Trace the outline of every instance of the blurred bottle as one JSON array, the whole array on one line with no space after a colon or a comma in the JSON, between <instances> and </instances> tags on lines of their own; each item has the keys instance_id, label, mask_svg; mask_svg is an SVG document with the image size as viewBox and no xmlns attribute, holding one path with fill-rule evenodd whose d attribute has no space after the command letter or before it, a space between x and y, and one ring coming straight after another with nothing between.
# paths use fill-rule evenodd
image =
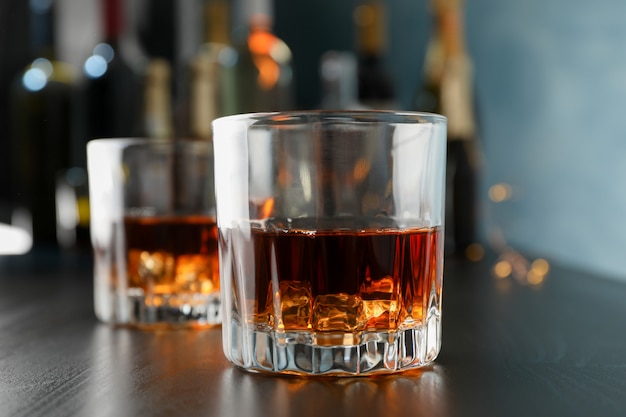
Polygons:
<instances>
[{"instance_id":1,"label":"blurred bottle","mask_svg":"<svg viewBox=\"0 0 626 417\"><path fill-rule=\"evenodd\" d=\"M167 60L160 58L151 58L146 65L143 82L142 103L142 111L139 117L138 135L158 139L171 139L175 136L172 101L172 72L171 65Z\"/></svg>"},{"instance_id":2,"label":"blurred bottle","mask_svg":"<svg viewBox=\"0 0 626 417\"><path fill-rule=\"evenodd\" d=\"M384 57L387 47L386 8L383 0L366 0L357 6L354 12L354 18L356 33L356 50L358 58L358 97L360 102L367 107L375 109L392 109L396 107L392 78L384 64Z\"/></svg>"},{"instance_id":3,"label":"blurred bottle","mask_svg":"<svg viewBox=\"0 0 626 417\"><path fill-rule=\"evenodd\" d=\"M93 48L93 54L86 59L83 66L83 70L86 80L81 89L81 95L82 105L77 109L83 113L81 135L85 140L96 138L117 137L131 136L139 105L139 83L138 74L129 64L123 55L121 48L121 43L124 26L123 0L101 0L101 13L104 32L104 40Z\"/></svg>"},{"instance_id":4,"label":"blurred bottle","mask_svg":"<svg viewBox=\"0 0 626 417\"><path fill-rule=\"evenodd\" d=\"M447 172L446 217L446 248L448 252L465 253L468 247L477 241L477 190L479 155L476 121L474 112L473 79L473 70L471 60L466 50L463 27L462 0L433 0L432 9L434 26L427 50L422 84L415 95L414 110L440 113L448 118Z\"/></svg>"},{"instance_id":5,"label":"blurred bottle","mask_svg":"<svg viewBox=\"0 0 626 417\"><path fill-rule=\"evenodd\" d=\"M208 57L203 55L199 55L193 59L190 70L189 91L188 95L189 103L186 130L187 128L186 136L202 139L211 140L212 136L211 122L219 116L218 92L217 77L218 69L215 62Z\"/></svg>"},{"instance_id":6,"label":"blurred bottle","mask_svg":"<svg viewBox=\"0 0 626 417\"><path fill-rule=\"evenodd\" d=\"M273 16L271 0L234 0L232 12L234 16L231 37L233 49L229 49L220 54L220 81L221 91L220 98L223 114L232 114L259 111L289 110L293 108L294 101L292 61L292 52L285 42L272 33Z\"/></svg>"},{"instance_id":7,"label":"blurred bottle","mask_svg":"<svg viewBox=\"0 0 626 417\"><path fill-rule=\"evenodd\" d=\"M191 137L210 140L212 136L211 121L225 113L221 101L222 88L220 74L221 68L220 59L231 59L236 53L230 43L230 9L228 0L203 0L200 10L201 16L201 44L188 65L187 90L185 94L187 100L185 130L186 135Z\"/></svg>"},{"instance_id":8,"label":"blurred bottle","mask_svg":"<svg viewBox=\"0 0 626 417\"><path fill-rule=\"evenodd\" d=\"M173 69L177 60L177 38L178 34L177 21L177 2L183 0L144 0L140 2L140 8L137 25L138 39L143 51L148 58L155 58L162 59L168 62Z\"/></svg>"},{"instance_id":9,"label":"blurred bottle","mask_svg":"<svg viewBox=\"0 0 626 417\"><path fill-rule=\"evenodd\" d=\"M12 87L10 100L11 116L10 120L13 155L12 175L16 192L16 207L13 214L12 223L31 232L34 244L58 244L57 235L57 213L55 201L56 177L71 166L72 124L72 100L75 95L75 72L71 66L56 59L55 50L55 24L54 3L49 0L30 0L31 49L33 54L33 61L18 77Z\"/></svg>"},{"instance_id":10,"label":"blurred bottle","mask_svg":"<svg viewBox=\"0 0 626 417\"><path fill-rule=\"evenodd\" d=\"M171 139L177 134L174 113L174 108L178 94L180 70L177 42L180 36L178 25L182 23L177 17L180 13L179 0L140 0L134 24L140 49L143 56L143 61L140 70L140 103L135 126L135 135L160 139Z\"/></svg>"},{"instance_id":11,"label":"blurred bottle","mask_svg":"<svg viewBox=\"0 0 626 417\"><path fill-rule=\"evenodd\" d=\"M358 99L357 62L353 53L349 52L328 51L322 55L320 62L320 74L322 82L322 99L320 107L326 110L352 110L365 109Z\"/></svg>"},{"instance_id":12,"label":"blurred bottle","mask_svg":"<svg viewBox=\"0 0 626 417\"><path fill-rule=\"evenodd\" d=\"M74 109L75 143L73 147L72 168L58 176L56 190L57 198L58 222L57 226L60 244L65 247L89 248L90 244L89 233L89 207L86 165L86 143L93 138L120 137L129 137L133 135L133 129L139 104L138 96L139 92L138 75L128 63L121 50L121 44L124 28L123 0L100 0L100 15L102 19L103 41L94 47L93 52L84 62L82 68L84 79L79 88L79 92Z\"/></svg>"}]
</instances>

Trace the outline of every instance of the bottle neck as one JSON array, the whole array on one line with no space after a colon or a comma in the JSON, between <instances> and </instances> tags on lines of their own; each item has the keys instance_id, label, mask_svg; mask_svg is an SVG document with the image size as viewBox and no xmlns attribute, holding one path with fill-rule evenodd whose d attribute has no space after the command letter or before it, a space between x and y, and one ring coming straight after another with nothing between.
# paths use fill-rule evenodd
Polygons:
<instances>
[{"instance_id":1,"label":"bottle neck","mask_svg":"<svg viewBox=\"0 0 626 417\"><path fill-rule=\"evenodd\" d=\"M425 81L430 84L440 86L442 74L445 64L445 50L444 46L438 25L435 24L430 38L427 47L424 65L424 73Z\"/></svg>"},{"instance_id":2,"label":"bottle neck","mask_svg":"<svg viewBox=\"0 0 626 417\"><path fill-rule=\"evenodd\" d=\"M440 89L440 110L448 119L448 137L455 139L473 139L476 130L473 105L473 67L466 50L461 6L459 0L439 0L436 5L435 10L436 31L435 38L439 40L440 55L436 65L431 68L433 72L438 71L438 78Z\"/></svg>"},{"instance_id":3,"label":"bottle neck","mask_svg":"<svg viewBox=\"0 0 626 417\"><path fill-rule=\"evenodd\" d=\"M356 59L352 53L348 52L343 52L329 51L322 56L320 69L323 91L322 108L330 110L345 109L355 109L362 108L358 101L357 64Z\"/></svg>"},{"instance_id":4,"label":"bottle neck","mask_svg":"<svg viewBox=\"0 0 626 417\"><path fill-rule=\"evenodd\" d=\"M379 57L383 55L387 46L386 10L381 0L371 0L359 5L354 12L354 18L356 34L356 50L360 56L371 57Z\"/></svg>"},{"instance_id":5,"label":"bottle neck","mask_svg":"<svg viewBox=\"0 0 626 417\"><path fill-rule=\"evenodd\" d=\"M123 17L123 4L121 0L102 0L102 15L104 18L104 32L107 43L116 45L121 37L124 26Z\"/></svg>"},{"instance_id":6,"label":"bottle neck","mask_svg":"<svg viewBox=\"0 0 626 417\"><path fill-rule=\"evenodd\" d=\"M233 38L242 41L246 38L249 33L253 31L262 31L271 32L273 24L273 4L271 0L233 0L233 23L232 28Z\"/></svg>"},{"instance_id":7,"label":"bottle neck","mask_svg":"<svg viewBox=\"0 0 626 417\"><path fill-rule=\"evenodd\" d=\"M466 52L462 20L462 14L458 0L435 0L433 7L431 36L427 48L424 69L425 80L431 84L439 85L445 69L448 62L469 59Z\"/></svg>"},{"instance_id":8,"label":"bottle neck","mask_svg":"<svg viewBox=\"0 0 626 417\"><path fill-rule=\"evenodd\" d=\"M30 0L30 21L31 43L31 51L34 58L42 57L52 60L55 58L55 26L54 28L55 18L54 3L50 0Z\"/></svg>"},{"instance_id":9,"label":"bottle neck","mask_svg":"<svg viewBox=\"0 0 626 417\"><path fill-rule=\"evenodd\" d=\"M192 76L190 94L190 100L189 129L192 137L210 140L212 137L212 130L211 121L219 116L217 96L218 96L217 89L218 80L217 76L218 68L215 60L210 59L203 54L196 56L192 63Z\"/></svg>"},{"instance_id":10,"label":"bottle neck","mask_svg":"<svg viewBox=\"0 0 626 417\"><path fill-rule=\"evenodd\" d=\"M147 66L147 70L144 94L144 126L145 134L149 137L170 139L173 133L171 93L170 92L171 70L169 62L164 59L152 59Z\"/></svg>"},{"instance_id":11,"label":"bottle neck","mask_svg":"<svg viewBox=\"0 0 626 417\"><path fill-rule=\"evenodd\" d=\"M226 0L208 0L203 9L203 29L204 33L203 38L203 43L209 43L228 44L230 39L230 19L229 2Z\"/></svg>"},{"instance_id":12,"label":"bottle neck","mask_svg":"<svg viewBox=\"0 0 626 417\"><path fill-rule=\"evenodd\" d=\"M445 49L445 53L448 58L454 58L466 55L462 11L458 2L450 2L445 5L440 6L436 13L436 17L438 32Z\"/></svg>"}]
</instances>

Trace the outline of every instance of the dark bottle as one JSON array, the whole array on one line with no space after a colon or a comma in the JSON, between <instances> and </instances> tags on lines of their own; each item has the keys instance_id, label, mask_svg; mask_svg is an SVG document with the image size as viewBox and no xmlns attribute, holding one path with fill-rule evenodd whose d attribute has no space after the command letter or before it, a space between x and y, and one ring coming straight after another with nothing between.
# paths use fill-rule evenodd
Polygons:
<instances>
[{"instance_id":1,"label":"dark bottle","mask_svg":"<svg viewBox=\"0 0 626 417\"><path fill-rule=\"evenodd\" d=\"M124 24L124 15L122 11L122 0L101 0L101 15L103 19L104 37L103 42L96 45L91 56L86 59L83 66L83 70L86 80L82 88L81 94L84 106L79 106L79 111L84 111L84 116L81 120L84 128L82 136L85 140L96 138L117 137L131 136L139 105L139 80L137 74L124 57L121 50L121 41Z\"/></svg>"},{"instance_id":2,"label":"dark bottle","mask_svg":"<svg viewBox=\"0 0 626 417\"><path fill-rule=\"evenodd\" d=\"M466 50L462 21L461 0L434 0L433 9L434 26L428 47L424 67L423 82L414 99L414 110L444 114L448 119L446 211L446 248L448 253L464 254L469 246L478 241L477 232L478 215L477 198L479 154L476 122L474 108L472 62Z\"/></svg>"},{"instance_id":3,"label":"dark bottle","mask_svg":"<svg viewBox=\"0 0 626 417\"><path fill-rule=\"evenodd\" d=\"M357 6L354 12L354 18L356 33L356 50L358 61L358 99L365 106L375 109L391 109L396 106L392 79L384 63L384 56L386 52L387 43L386 38L387 34L386 25L386 9L383 0L367 0Z\"/></svg>"},{"instance_id":4,"label":"dark bottle","mask_svg":"<svg viewBox=\"0 0 626 417\"><path fill-rule=\"evenodd\" d=\"M57 230L56 187L57 177L63 174L71 165L72 125L72 101L75 96L75 73L70 65L56 60L54 30L55 19L53 2L30 0L30 13L31 45L34 60L18 77L12 86L10 100L11 106L10 129L13 153L12 164L12 173L16 202L16 207L12 217L14 223L32 232L34 245L44 244L57 246Z\"/></svg>"},{"instance_id":5,"label":"dark bottle","mask_svg":"<svg viewBox=\"0 0 626 417\"><path fill-rule=\"evenodd\" d=\"M97 138L120 137L129 137L133 135L133 129L138 109L138 76L122 54L121 43L124 26L123 0L100 0L100 15L102 19L103 40L93 48L93 53L83 62L82 69L84 79L80 86L74 109L75 142L73 145L72 168L59 178L57 185L57 195L64 196L57 204L65 213L58 225L58 234L61 245L68 247L89 248L89 205L86 166L86 145L89 140ZM74 206L75 215L71 215Z\"/></svg>"},{"instance_id":6,"label":"dark bottle","mask_svg":"<svg viewBox=\"0 0 626 417\"><path fill-rule=\"evenodd\" d=\"M138 39L142 49L149 58L157 58L167 60L170 66L174 67L177 60L177 17L178 11L176 6L179 0L147 0L140 3L141 8L137 24L138 28Z\"/></svg>"},{"instance_id":7,"label":"dark bottle","mask_svg":"<svg viewBox=\"0 0 626 417\"><path fill-rule=\"evenodd\" d=\"M177 110L181 76L180 47L178 43L182 36L180 24L185 24L180 17L182 11L179 3L185 3L186 8L196 1L180 2L176 0L149 0L139 2L138 18L136 22L139 45L144 57L140 71L140 111L136 118L135 135L161 139L171 139L179 133L179 116Z\"/></svg>"}]
</instances>

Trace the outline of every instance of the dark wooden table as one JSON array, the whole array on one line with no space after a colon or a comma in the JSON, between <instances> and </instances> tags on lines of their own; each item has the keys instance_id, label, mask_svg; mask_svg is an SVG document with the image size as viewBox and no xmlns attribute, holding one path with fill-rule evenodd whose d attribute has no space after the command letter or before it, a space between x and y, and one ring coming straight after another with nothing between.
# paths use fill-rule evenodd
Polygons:
<instances>
[{"instance_id":1,"label":"dark wooden table","mask_svg":"<svg viewBox=\"0 0 626 417\"><path fill-rule=\"evenodd\" d=\"M315 378L277 377L253 374L231 367L222 356L220 330L143 332L99 324L93 316L90 260L88 256L57 255L46 251L23 257L0 258L0 416L234 416L239 417L272 416L322 417L352 416L625 416L626 408L626 284L555 266L540 287L523 285L511 279L497 280L490 273L491 262L475 263L448 259L444 281L443 349L434 366L394 376L367 378Z\"/></svg>"}]
</instances>

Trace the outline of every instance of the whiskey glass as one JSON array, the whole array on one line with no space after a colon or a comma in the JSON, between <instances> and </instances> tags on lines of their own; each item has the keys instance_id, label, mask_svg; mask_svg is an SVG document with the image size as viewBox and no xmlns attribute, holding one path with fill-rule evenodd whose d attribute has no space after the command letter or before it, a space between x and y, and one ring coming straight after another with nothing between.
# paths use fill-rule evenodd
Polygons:
<instances>
[{"instance_id":1,"label":"whiskey glass","mask_svg":"<svg viewBox=\"0 0 626 417\"><path fill-rule=\"evenodd\" d=\"M93 139L87 146L90 211L90 230L94 256L94 306L96 316L102 321L113 324L126 325L147 329L181 327L208 327L221 324L219 285L219 271L213 173L213 150L211 142L194 140L161 140L138 138Z\"/></svg>"},{"instance_id":2,"label":"whiskey glass","mask_svg":"<svg viewBox=\"0 0 626 417\"><path fill-rule=\"evenodd\" d=\"M236 366L252 371L283 374L353 376L392 373L426 365L437 357L441 343L441 306L443 261L446 118L434 114L376 111L337 112L313 111L233 115L214 120L215 178L221 282L224 355Z\"/></svg>"}]
</instances>

